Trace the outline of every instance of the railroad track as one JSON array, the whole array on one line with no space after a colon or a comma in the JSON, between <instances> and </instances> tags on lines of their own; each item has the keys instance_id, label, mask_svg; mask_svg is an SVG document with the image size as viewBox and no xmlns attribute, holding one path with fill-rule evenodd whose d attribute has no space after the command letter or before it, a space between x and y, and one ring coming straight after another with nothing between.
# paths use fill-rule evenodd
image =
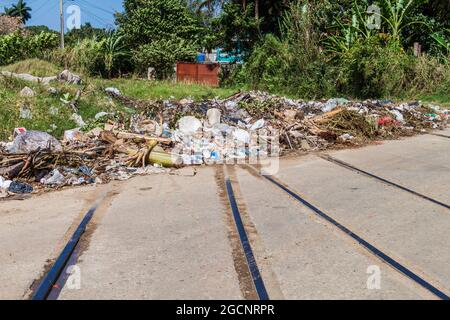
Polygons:
<instances>
[{"instance_id":1,"label":"railroad track","mask_svg":"<svg viewBox=\"0 0 450 320\"><path fill-rule=\"evenodd\" d=\"M341 160L339 160L328 155L321 155L320 157L325 160L340 166L351 171L358 173L376 180L381 182L387 185L401 190L409 193L426 200L431 202L435 204L450 210L450 205L437 200L408 188L389 180L376 175L367 171L363 170Z\"/></svg>"},{"instance_id":2,"label":"railroad track","mask_svg":"<svg viewBox=\"0 0 450 320\"><path fill-rule=\"evenodd\" d=\"M51 268L42 279L39 284L33 292L31 298L33 300L57 300L61 291L65 285L69 276L67 272L68 267L76 265L81 248L80 247L80 241L95 213L97 209L98 205L96 204L88 211L80 223Z\"/></svg>"},{"instance_id":3,"label":"railroad track","mask_svg":"<svg viewBox=\"0 0 450 320\"><path fill-rule=\"evenodd\" d=\"M425 279L406 265L402 264L394 257L390 256L367 241L331 216L330 214L326 213L297 193L286 184L275 177L261 174L257 168L246 164L243 168L256 173L259 178L272 185L278 190L289 195L292 200L298 202L313 212L319 217L343 233L365 249L375 258L382 261L390 267L432 294L438 298L444 300L450 300L449 295L436 284L429 280ZM228 176L226 179L226 188L236 227L240 236L241 244L246 253L248 268L252 273L254 288L261 300L265 300L269 298L267 291L264 286L264 281L261 276L250 244L244 228L233 190L233 184ZM384 179L382 181L421 198L428 200L438 205L443 206L449 209L448 205L442 203ZM369 175L369 173L363 172Z\"/></svg>"},{"instance_id":4,"label":"railroad track","mask_svg":"<svg viewBox=\"0 0 450 320\"><path fill-rule=\"evenodd\" d=\"M450 136L445 135L441 134L432 133L430 134L436 136L450 139Z\"/></svg>"},{"instance_id":5,"label":"railroad track","mask_svg":"<svg viewBox=\"0 0 450 320\"><path fill-rule=\"evenodd\" d=\"M404 263L400 263L396 257L387 254L340 222L333 218L332 213L328 213L321 210L314 204L309 201L282 181L272 176L262 175L256 167L245 165L241 167L255 174L261 179L262 183L268 183L279 191L288 195L294 201L299 203L307 208L319 217L361 246L371 255L419 286L441 299L450 300L448 293L432 280L426 279ZM53 300L57 299L67 280L68 276L66 271L69 266L76 265L80 251L80 242L98 207L94 205L86 214L68 242L50 269L43 278L32 294L32 300ZM251 284L254 296L263 301L270 299L266 284L259 268L249 236L244 223L233 185L237 182L229 176L227 166L223 166L224 186L235 229L245 260L245 264L251 277ZM364 171L339 160L324 155L322 158L338 165L367 176L431 202L439 206L449 209L448 205L368 172Z\"/></svg>"},{"instance_id":6,"label":"railroad track","mask_svg":"<svg viewBox=\"0 0 450 320\"><path fill-rule=\"evenodd\" d=\"M258 266L242 219L233 189L232 182L227 170L225 169L225 185L228 198L236 229L245 258L247 267L252 279L253 288L257 296L261 300L269 300L269 296L268 294Z\"/></svg>"}]
</instances>

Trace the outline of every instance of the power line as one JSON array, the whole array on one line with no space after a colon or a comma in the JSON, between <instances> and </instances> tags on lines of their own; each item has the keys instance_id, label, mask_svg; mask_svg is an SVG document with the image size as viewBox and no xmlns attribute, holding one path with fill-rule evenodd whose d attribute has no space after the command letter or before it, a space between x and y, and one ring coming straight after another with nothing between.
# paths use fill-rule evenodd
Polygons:
<instances>
[{"instance_id":1,"label":"power line","mask_svg":"<svg viewBox=\"0 0 450 320\"><path fill-rule=\"evenodd\" d=\"M115 14L115 12L107 10L106 9L93 4L88 2L85 0L76 0L74 1L79 1L85 4L86 5L91 6L91 7L104 12L105 13L113 15Z\"/></svg>"},{"instance_id":2,"label":"power line","mask_svg":"<svg viewBox=\"0 0 450 320\"><path fill-rule=\"evenodd\" d=\"M85 14L89 16L93 19L102 24L106 27L110 26L114 26L112 22L107 21L93 13L89 11L84 9L83 12L83 14Z\"/></svg>"},{"instance_id":3,"label":"power line","mask_svg":"<svg viewBox=\"0 0 450 320\"><path fill-rule=\"evenodd\" d=\"M91 5L89 6L96 7L91 4L85 2L85 1L81 1L85 4L82 6L81 5L82 12L106 27L114 27L114 21L108 21L103 18L98 16L98 15L91 11L87 9L84 5ZM106 12L112 16L113 16L113 13L105 10L102 11Z\"/></svg>"},{"instance_id":4,"label":"power line","mask_svg":"<svg viewBox=\"0 0 450 320\"><path fill-rule=\"evenodd\" d=\"M63 10L59 13L60 17L61 47L63 46L63 34L64 16L65 10L69 4L74 4L79 6L81 10L82 15L89 17L86 22L93 21L106 28L115 28L114 17L116 11L106 9L85 0L44 0L43 3L40 3L41 0L26 0L26 3L30 6L35 6L31 13L33 17L42 18L49 14L47 12L53 11L59 2L60 5L63 4ZM0 9L2 5L6 5L6 6L14 4L16 0L0 0ZM111 20L95 13L96 11L100 11L104 14L111 16ZM43 9L47 9L43 12L42 11Z\"/></svg>"},{"instance_id":5,"label":"power line","mask_svg":"<svg viewBox=\"0 0 450 320\"><path fill-rule=\"evenodd\" d=\"M39 9L33 10L31 11L32 15L36 16L37 13L42 9L49 3L51 4L51 8L50 6L49 10L54 8L56 6L57 2L52 2L46 1L44 0L44 3L39 7L37 8Z\"/></svg>"}]
</instances>

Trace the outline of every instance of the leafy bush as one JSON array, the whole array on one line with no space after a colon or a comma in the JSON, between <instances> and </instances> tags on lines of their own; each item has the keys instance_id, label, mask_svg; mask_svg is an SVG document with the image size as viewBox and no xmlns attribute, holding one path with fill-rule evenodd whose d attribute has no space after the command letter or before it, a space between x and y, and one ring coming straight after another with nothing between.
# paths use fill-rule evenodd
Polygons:
<instances>
[{"instance_id":1,"label":"leafy bush","mask_svg":"<svg viewBox=\"0 0 450 320\"><path fill-rule=\"evenodd\" d=\"M111 33L107 37L98 39L97 37L83 39L72 46L68 46L63 50L55 50L46 58L55 63L71 69L76 70L86 75L110 77L115 74L120 73L120 69L123 64L127 62L129 52L122 42L122 37L115 33Z\"/></svg>"},{"instance_id":2,"label":"leafy bush","mask_svg":"<svg viewBox=\"0 0 450 320\"><path fill-rule=\"evenodd\" d=\"M393 42L386 45L381 44L378 38L371 38L366 41L359 43L342 55L338 61L339 65L338 87L341 91L353 96L362 97L389 97L401 96L411 92L422 93L430 93L441 85L450 78L449 65L441 64L438 59L426 55L416 58L411 54L406 53Z\"/></svg>"},{"instance_id":3,"label":"leafy bush","mask_svg":"<svg viewBox=\"0 0 450 320\"><path fill-rule=\"evenodd\" d=\"M189 62L194 61L197 53L196 47L193 43L177 37L172 37L165 40L157 40L142 46L134 53L134 59L136 66L139 71L145 71L149 67L155 68L158 79L164 79L173 75L174 71L174 66L177 61L182 61Z\"/></svg>"},{"instance_id":4,"label":"leafy bush","mask_svg":"<svg viewBox=\"0 0 450 320\"><path fill-rule=\"evenodd\" d=\"M372 37L366 41L360 42L354 45L347 51L342 54L338 60L339 70L338 85L340 90L353 96L362 97L379 97L391 95L399 95L405 88L413 71L413 58L405 54L399 47L393 45L383 46L378 38Z\"/></svg>"},{"instance_id":5,"label":"leafy bush","mask_svg":"<svg viewBox=\"0 0 450 320\"><path fill-rule=\"evenodd\" d=\"M155 41L161 41L175 36L175 37L187 40L196 41L200 39L204 30L204 26L202 26L199 19L195 16L193 11L188 7L186 1L182 0L124 0L124 13L117 15L118 32L125 37L125 41L130 48L136 49L143 45L149 44Z\"/></svg>"},{"instance_id":6,"label":"leafy bush","mask_svg":"<svg viewBox=\"0 0 450 320\"><path fill-rule=\"evenodd\" d=\"M23 57L23 53L26 47L24 39L19 33L13 33L0 37L0 65L5 65L10 64L19 60Z\"/></svg>"},{"instance_id":7,"label":"leafy bush","mask_svg":"<svg viewBox=\"0 0 450 320\"><path fill-rule=\"evenodd\" d=\"M55 48L58 46L58 36L52 33L41 33L29 36L25 36L18 32L15 32L4 36L0 36L0 65L5 65L13 63L26 58L40 58L44 56L46 52Z\"/></svg>"},{"instance_id":8,"label":"leafy bush","mask_svg":"<svg viewBox=\"0 0 450 320\"><path fill-rule=\"evenodd\" d=\"M319 33L315 25L317 8L320 4L314 5L304 1L297 1L291 5L290 10L285 14L282 25L283 37L280 39L270 34L266 36L255 48L250 57L235 77L238 82L249 85L254 89L259 89L291 95L314 98L333 94L333 85L330 73L332 69L327 68L325 57L321 54L319 44Z\"/></svg>"},{"instance_id":9,"label":"leafy bush","mask_svg":"<svg viewBox=\"0 0 450 320\"><path fill-rule=\"evenodd\" d=\"M442 63L438 58L425 54L414 60L414 71L413 76L408 83L408 90L410 93L433 94L440 92L443 94L448 95L450 86L450 62Z\"/></svg>"},{"instance_id":10,"label":"leafy bush","mask_svg":"<svg viewBox=\"0 0 450 320\"><path fill-rule=\"evenodd\" d=\"M240 71L237 77L241 83L246 83L254 89L259 89L273 92L286 91L282 89L285 85L286 77L286 73L292 58L289 52L288 46L273 35L269 34L265 38L260 45L256 46L250 58Z\"/></svg>"},{"instance_id":11,"label":"leafy bush","mask_svg":"<svg viewBox=\"0 0 450 320\"><path fill-rule=\"evenodd\" d=\"M438 46L442 49L442 53L444 57L446 57L450 59L450 29L446 29L448 30L444 30L440 33L437 32L433 34L432 35L433 40L435 41Z\"/></svg>"},{"instance_id":12,"label":"leafy bush","mask_svg":"<svg viewBox=\"0 0 450 320\"><path fill-rule=\"evenodd\" d=\"M88 22L84 24L78 29L76 27L65 34L65 43L69 46L73 46L84 39L90 39L94 38L99 39L106 38L108 35L108 31L104 29L94 27Z\"/></svg>"},{"instance_id":13,"label":"leafy bush","mask_svg":"<svg viewBox=\"0 0 450 320\"><path fill-rule=\"evenodd\" d=\"M55 50L46 58L56 64L62 65L63 67L78 71L87 75L101 75L104 70L104 64L102 50L104 44L104 40L98 41L94 38L82 40L72 47L73 46L67 46L62 50Z\"/></svg>"},{"instance_id":14,"label":"leafy bush","mask_svg":"<svg viewBox=\"0 0 450 320\"><path fill-rule=\"evenodd\" d=\"M117 15L118 33L122 36L129 49L134 52L135 71L141 72L149 67L155 67L158 78L165 78L173 74L172 68L174 63L178 60L184 60L191 61L195 56L199 44L205 33L205 27L184 0L124 0L124 12Z\"/></svg>"},{"instance_id":15,"label":"leafy bush","mask_svg":"<svg viewBox=\"0 0 450 320\"><path fill-rule=\"evenodd\" d=\"M237 4L231 3L225 3L221 15L212 20L211 33L205 40L205 47L212 49L219 46L224 48L227 52L234 53L241 53L245 55L249 54L259 39L258 21L254 16L254 4L249 4L244 8Z\"/></svg>"}]
</instances>

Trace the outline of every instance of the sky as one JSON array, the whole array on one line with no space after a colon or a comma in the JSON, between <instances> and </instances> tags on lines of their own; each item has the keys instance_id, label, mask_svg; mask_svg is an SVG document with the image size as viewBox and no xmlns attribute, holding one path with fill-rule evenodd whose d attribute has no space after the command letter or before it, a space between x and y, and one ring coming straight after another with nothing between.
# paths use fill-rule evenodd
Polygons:
<instances>
[{"instance_id":1,"label":"sky","mask_svg":"<svg viewBox=\"0 0 450 320\"><path fill-rule=\"evenodd\" d=\"M64 0L65 11L71 5L77 5L80 7L81 15L81 23L90 22L93 26L103 28L114 28L114 12L118 11L122 11L122 4L123 0ZM54 30L59 30L59 4L60 0L25 0L28 6L32 8L31 14L32 18L27 22L26 26L37 25L45 25ZM18 2L15 0L0 0L0 12L4 11L4 6L8 7L13 4Z\"/></svg>"}]
</instances>

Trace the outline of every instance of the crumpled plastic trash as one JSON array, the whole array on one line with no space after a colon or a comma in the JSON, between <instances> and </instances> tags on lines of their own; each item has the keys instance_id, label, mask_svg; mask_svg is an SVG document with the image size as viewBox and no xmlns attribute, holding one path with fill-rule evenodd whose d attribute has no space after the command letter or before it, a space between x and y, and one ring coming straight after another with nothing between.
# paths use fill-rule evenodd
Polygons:
<instances>
[{"instance_id":1,"label":"crumpled plastic trash","mask_svg":"<svg viewBox=\"0 0 450 320\"><path fill-rule=\"evenodd\" d=\"M187 116L181 118L178 123L179 128L180 132L184 135L191 135L196 133L202 126L202 125L201 121L196 118L192 116Z\"/></svg>"},{"instance_id":2,"label":"crumpled plastic trash","mask_svg":"<svg viewBox=\"0 0 450 320\"><path fill-rule=\"evenodd\" d=\"M74 113L72 114L70 119L75 122L76 125L80 127L84 127L86 124L83 120L81 116L76 113Z\"/></svg>"},{"instance_id":3,"label":"crumpled plastic trash","mask_svg":"<svg viewBox=\"0 0 450 320\"><path fill-rule=\"evenodd\" d=\"M340 105L344 105L349 103L350 101L344 98L334 98L328 100L325 105L322 106L322 112L327 113L325 112L329 112L333 110Z\"/></svg>"},{"instance_id":4,"label":"crumpled plastic trash","mask_svg":"<svg viewBox=\"0 0 450 320\"><path fill-rule=\"evenodd\" d=\"M9 187L12 182L11 180L5 180L5 178L1 176L0 177L0 190L8 190Z\"/></svg>"},{"instance_id":5,"label":"crumpled plastic trash","mask_svg":"<svg viewBox=\"0 0 450 320\"><path fill-rule=\"evenodd\" d=\"M70 129L72 130L67 130L64 132L63 139L65 141L73 142L74 141L83 141L87 139L86 135L78 129Z\"/></svg>"},{"instance_id":6,"label":"crumpled plastic trash","mask_svg":"<svg viewBox=\"0 0 450 320\"><path fill-rule=\"evenodd\" d=\"M161 136L165 138L170 138L172 137L172 133L170 129L170 127L167 123L163 123L163 126Z\"/></svg>"},{"instance_id":7,"label":"crumpled plastic trash","mask_svg":"<svg viewBox=\"0 0 450 320\"><path fill-rule=\"evenodd\" d=\"M348 134L344 134L338 137L338 140L342 142L346 142L354 139L354 135L353 137L352 135L347 133Z\"/></svg>"},{"instance_id":8,"label":"crumpled plastic trash","mask_svg":"<svg viewBox=\"0 0 450 320\"><path fill-rule=\"evenodd\" d=\"M392 118L388 116L383 116L385 117L381 117L378 121L378 125L381 126L385 126L396 125L396 121Z\"/></svg>"},{"instance_id":9,"label":"crumpled plastic trash","mask_svg":"<svg viewBox=\"0 0 450 320\"><path fill-rule=\"evenodd\" d=\"M262 128L265 126L265 120L263 119L261 119L257 121L250 127L250 130L254 131Z\"/></svg>"},{"instance_id":10,"label":"crumpled plastic trash","mask_svg":"<svg viewBox=\"0 0 450 320\"><path fill-rule=\"evenodd\" d=\"M17 127L19 128L15 128L13 134L14 138L15 137L20 134L27 132L26 128L22 127Z\"/></svg>"},{"instance_id":11,"label":"crumpled plastic trash","mask_svg":"<svg viewBox=\"0 0 450 320\"><path fill-rule=\"evenodd\" d=\"M233 132L233 138L239 142L247 144L250 142L250 135L248 131L241 129L235 129Z\"/></svg>"},{"instance_id":12,"label":"crumpled plastic trash","mask_svg":"<svg viewBox=\"0 0 450 320\"><path fill-rule=\"evenodd\" d=\"M114 87L107 87L109 88L105 88L105 92L108 93L118 96L122 95L121 94L120 90Z\"/></svg>"},{"instance_id":13,"label":"crumpled plastic trash","mask_svg":"<svg viewBox=\"0 0 450 320\"><path fill-rule=\"evenodd\" d=\"M78 168L79 173L80 173L87 176L91 177L92 175L92 170L88 167L84 165Z\"/></svg>"},{"instance_id":14,"label":"crumpled plastic trash","mask_svg":"<svg viewBox=\"0 0 450 320\"><path fill-rule=\"evenodd\" d=\"M227 101L225 104L225 106L228 111L235 110L236 110L238 104L236 103L238 102L232 101Z\"/></svg>"},{"instance_id":15,"label":"crumpled plastic trash","mask_svg":"<svg viewBox=\"0 0 450 320\"><path fill-rule=\"evenodd\" d=\"M398 110L394 110L396 109L390 111L390 113L392 113L395 117L397 121L403 123L405 122L403 114Z\"/></svg>"},{"instance_id":16,"label":"crumpled plastic trash","mask_svg":"<svg viewBox=\"0 0 450 320\"><path fill-rule=\"evenodd\" d=\"M219 123L221 124L216 124L211 130L214 136L217 136L222 135L231 134L234 128L224 123Z\"/></svg>"},{"instance_id":17,"label":"crumpled plastic trash","mask_svg":"<svg viewBox=\"0 0 450 320\"><path fill-rule=\"evenodd\" d=\"M62 147L60 142L56 139L47 133L38 131L27 131L27 132L19 134L14 140L12 144L7 151L10 153L27 153L35 151L39 149L46 149L50 147L50 150L58 152L62 151Z\"/></svg>"},{"instance_id":18,"label":"crumpled plastic trash","mask_svg":"<svg viewBox=\"0 0 450 320\"><path fill-rule=\"evenodd\" d=\"M439 115L437 114L425 114L425 117L429 119L428 120L432 121L435 120L439 120L441 119Z\"/></svg>"},{"instance_id":19,"label":"crumpled plastic trash","mask_svg":"<svg viewBox=\"0 0 450 320\"><path fill-rule=\"evenodd\" d=\"M12 181L6 180L1 175L0 178L0 189L4 189L6 190L8 189L10 184L12 183L10 182ZM9 181L9 183L7 182Z\"/></svg>"},{"instance_id":20,"label":"crumpled plastic trash","mask_svg":"<svg viewBox=\"0 0 450 320\"><path fill-rule=\"evenodd\" d=\"M30 185L29 184L15 181L12 181L8 189L9 192L19 194L25 194L33 192L33 187Z\"/></svg>"},{"instance_id":21,"label":"crumpled plastic trash","mask_svg":"<svg viewBox=\"0 0 450 320\"><path fill-rule=\"evenodd\" d=\"M95 120L98 120L106 116L108 116L112 114L110 113L104 112L100 112L98 113L94 116Z\"/></svg>"},{"instance_id":22,"label":"crumpled plastic trash","mask_svg":"<svg viewBox=\"0 0 450 320\"><path fill-rule=\"evenodd\" d=\"M133 122L130 126L130 128L133 132L141 134L149 134L155 136L159 136L163 133L163 129L157 121L153 120L147 120L149 119L141 121Z\"/></svg>"},{"instance_id":23,"label":"crumpled plastic trash","mask_svg":"<svg viewBox=\"0 0 450 320\"><path fill-rule=\"evenodd\" d=\"M207 113L208 122L210 126L213 126L220 123L221 121L221 112L219 109L215 108L212 108L208 110Z\"/></svg>"},{"instance_id":24,"label":"crumpled plastic trash","mask_svg":"<svg viewBox=\"0 0 450 320\"><path fill-rule=\"evenodd\" d=\"M33 117L31 109L28 104L22 104L20 108L20 118L23 119L32 119Z\"/></svg>"},{"instance_id":25,"label":"crumpled plastic trash","mask_svg":"<svg viewBox=\"0 0 450 320\"><path fill-rule=\"evenodd\" d=\"M45 177L40 180L40 183L46 185L60 185L64 184L65 177L62 175L58 169L54 169L49 175Z\"/></svg>"}]
</instances>

